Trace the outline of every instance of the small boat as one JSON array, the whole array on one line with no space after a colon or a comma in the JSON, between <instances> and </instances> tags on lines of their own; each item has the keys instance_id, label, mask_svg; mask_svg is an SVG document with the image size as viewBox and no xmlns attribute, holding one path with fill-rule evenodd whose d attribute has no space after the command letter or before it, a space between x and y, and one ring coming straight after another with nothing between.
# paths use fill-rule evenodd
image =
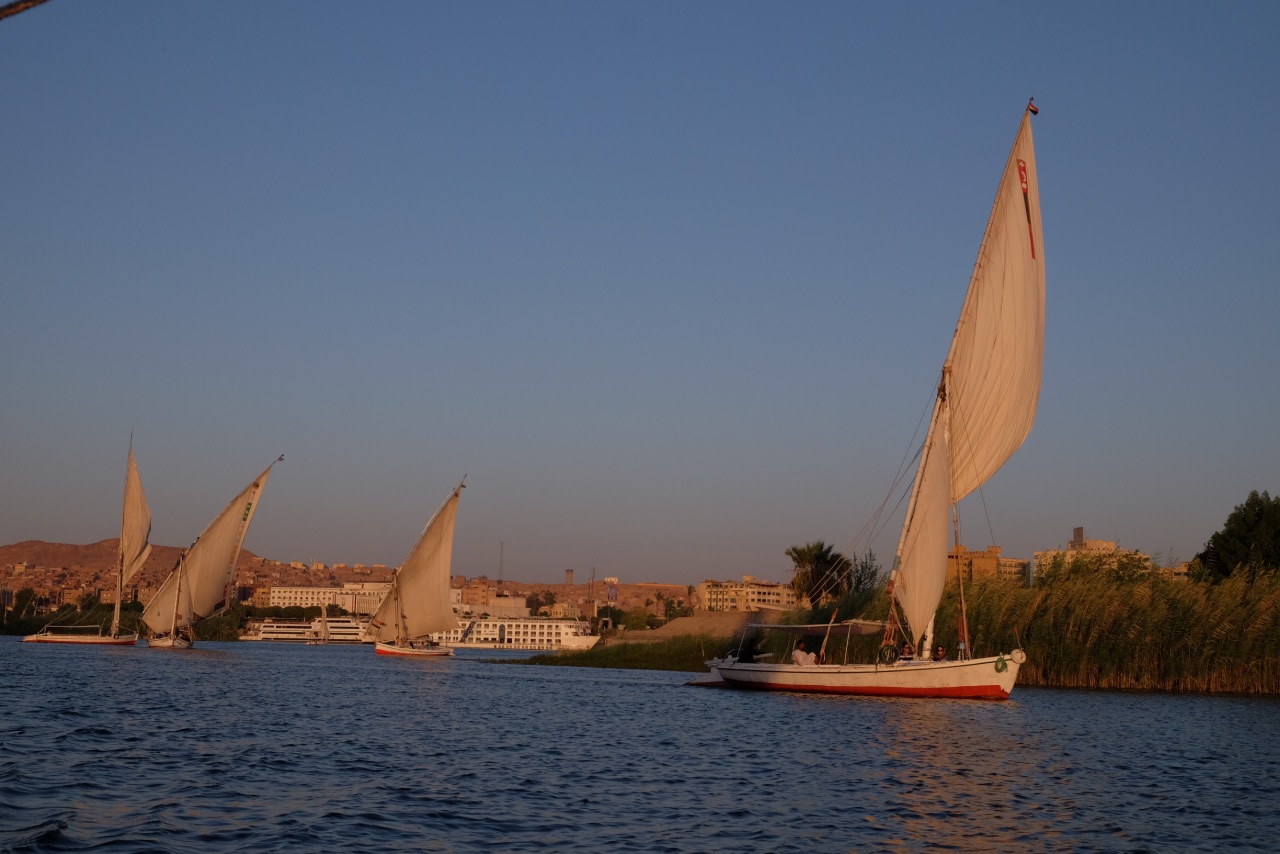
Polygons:
<instances>
[{"instance_id":1,"label":"small boat","mask_svg":"<svg viewBox=\"0 0 1280 854\"><path fill-rule=\"evenodd\" d=\"M1039 111L1029 101L1005 167L940 380L888 586L890 599L890 619L801 626L759 625L748 628L820 636L825 650L829 639L884 632L885 642L874 664L773 663L727 658L713 669L731 687L744 689L915 697L1008 698L1026 656L1020 648L980 658L971 658L961 590L961 616L956 661L904 661L898 655L900 632L914 659L933 650L934 620L947 578L949 522L954 521L956 544L960 542L955 504L985 483L1021 446L1033 425L1041 382L1045 305L1045 270L1038 184L1030 117Z\"/></svg>"},{"instance_id":2,"label":"small boat","mask_svg":"<svg viewBox=\"0 0 1280 854\"><path fill-rule=\"evenodd\" d=\"M375 654L409 657L439 657L454 655L453 649L432 639L431 635L456 629L458 623L451 606L450 593L451 557L458 501L464 485L461 481L428 522L415 546L395 573L388 591L369 624L369 633L375 638Z\"/></svg>"},{"instance_id":3,"label":"small boat","mask_svg":"<svg viewBox=\"0 0 1280 854\"><path fill-rule=\"evenodd\" d=\"M180 558L176 566L143 610L142 619L149 630L147 646L158 649L188 649L195 645L194 623L222 613L230 604L238 556L273 466L284 458L282 454L231 501L215 518Z\"/></svg>"},{"instance_id":4,"label":"small boat","mask_svg":"<svg viewBox=\"0 0 1280 854\"><path fill-rule=\"evenodd\" d=\"M137 633L122 634L120 630L121 608L125 585L144 564L151 550L149 539L151 517L130 441L123 503L122 526L115 573L116 595L110 629L104 632L100 626L46 626L41 632L24 637L24 642L102 645L134 645L138 639Z\"/></svg>"},{"instance_id":5,"label":"small boat","mask_svg":"<svg viewBox=\"0 0 1280 854\"><path fill-rule=\"evenodd\" d=\"M318 628L313 629L313 636L311 640L306 641L307 645L327 645L330 639L330 635L327 615L323 608L318 621L319 625Z\"/></svg>"}]
</instances>

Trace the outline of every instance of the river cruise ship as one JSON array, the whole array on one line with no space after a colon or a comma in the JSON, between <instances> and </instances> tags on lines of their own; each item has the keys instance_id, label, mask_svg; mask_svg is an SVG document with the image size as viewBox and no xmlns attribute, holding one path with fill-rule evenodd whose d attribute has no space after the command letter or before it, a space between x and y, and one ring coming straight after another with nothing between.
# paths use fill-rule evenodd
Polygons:
<instances>
[{"instance_id":1,"label":"river cruise ship","mask_svg":"<svg viewBox=\"0 0 1280 854\"><path fill-rule=\"evenodd\" d=\"M366 624L349 617L329 617L306 621L266 618L257 626L251 625L249 631L240 639L248 641L298 642L317 644L330 643L336 644L373 643L373 639L367 635Z\"/></svg>"},{"instance_id":2,"label":"river cruise ship","mask_svg":"<svg viewBox=\"0 0 1280 854\"><path fill-rule=\"evenodd\" d=\"M530 650L584 650L593 647L599 640L599 636L592 636L590 624L585 621L572 619L524 616L462 618L458 629L431 635L432 639L444 645L459 648Z\"/></svg>"}]
</instances>

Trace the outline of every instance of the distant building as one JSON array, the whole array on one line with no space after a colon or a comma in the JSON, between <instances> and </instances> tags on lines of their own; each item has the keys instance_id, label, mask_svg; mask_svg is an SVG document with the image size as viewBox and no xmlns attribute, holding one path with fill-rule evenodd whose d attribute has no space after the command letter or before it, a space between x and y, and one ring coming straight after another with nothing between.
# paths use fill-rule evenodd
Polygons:
<instances>
[{"instance_id":1,"label":"distant building","mask_svg":"<svg viewBox=\"0 0 1280 854\"><path fill-rule=\"evenodd\" d=\"M293 587L281 586L269 588L266 607L323 607L334 604L353 615L372 615L390 587L389 583L367 582L347 582L341 588L329 587ZM261 599L260 594L255 594L255 606Z\"/></svg>"},{"instance_id":2,"label":"distant building","mask_svg":"<svg viewBox=\"0 0 1280 854\"><path fill-rule=\"evenodd\" d=\"M512 596L502 591L500 584L484 576L478 576L469 580L462 576L454 576L450 582L459 593L459 602L464 613L486 613L496 616L521 616L517 611L523 611L523 615L528 615L524 596Z\"/></svg>"},{"instance_id":3,"label":"distant building","mask_svg":"<svg viewBox=\"0 0 1280 854\"><path fill-rule=\"evenodd\" d=\"M1151 558L1140 551L1120 549L1115 541L1090 540L1085 538L1083 527L1075 527L1071 539L1064 548L1034 552L1035 574L1039 575L1060 558L1067 564L1079 558L1098 558L1102 566L1114 568L1122 557L1134 559L1145 569L1151 569Z\"/></svg>"},{"instance_id":4,"label":"distant building","mask_svg":"<svg viewBox=\"0 0 1280 854\"><path fill-rule=\"evenodd\" d=\"M496 618L529 617L530 613L524 597L499 594L485 597L483 602L468 601L465 595L468 588L453 588L450 593L455 594L455 608L465 615L487 615Z\"/></svg>"},{"instance_id":5,"label":"distant building","mask_svg":"<svg viewBox=\"0 0 1280 854\"><path fill-rule=\"evenodd\" d=\"M583 616L581 608L578 603L568 602L557 602L550 607L548 616L554 619L579 619Z\"/></svg>"},{"instance_id":6,"label":"distant building","mask_svg":"<svg viewBox=\"0 0 1280 854\"><path fill-rule=\"evenodd\" d=\"M797 607L797 594L789 585L768 581L761 581L750 575L744 575L741 581L725 581L705 580L698 585L698 599L701 609L709 611L740 611L789 610Z\"/></svg>"},{"instance_id":7,"label":"distant building","mask_svg":"<svg viewBox=\"0 0 1280 854\"><path fill-rule=\"evenodd\" d=\"M1003 557L1000 546L992 546L983 551L973 551L958 545L948 553L947 580L952 582L959 572L966 583L984 579L997 578L1014 582L1024 585L1029 585L1031 576L1031 562L1027 560Z\"/></svg>"}]
</instances>

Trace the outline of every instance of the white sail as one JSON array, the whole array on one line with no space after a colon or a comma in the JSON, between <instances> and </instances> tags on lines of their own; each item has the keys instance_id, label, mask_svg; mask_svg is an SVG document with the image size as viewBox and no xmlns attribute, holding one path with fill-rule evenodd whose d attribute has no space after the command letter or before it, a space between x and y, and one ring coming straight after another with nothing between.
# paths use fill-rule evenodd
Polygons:
<instances>
[{"instance_id":1,"label":"white sail","mask_svg":"<svg viewBox=\"0 0 1280 854\"><path fill-rule=\"evenodd\" d=\"M142 619L155 635L164 635L214 615L226 607L240 549L273 466L274 462L226 506L181 558L179 564L161 586L144 610Z\"/></svg>"},{"instance_id":2,"label":"white sail","mask_svg":"<svg viewBox=\"0 0 1280 854\"><path fill-rule=\"evenodd\" d=\"M457 621L451 606L449 587L451 568L451 558L457 507L463 485L459 484L428 522L419 540L396 572L390 589L370 623L370 634L379 642L426 639L431 634L457 629Z\"/></svg>"},{"instance_id":3,"label":"white sail","mask_svg":"<svg viewBox=\"0 0 1280 854\"><path fill-rule=\"evenodd\" d=\"M143 566L151 550L149 540L151 517L131 446L129 452L124 499L122 529L120 546L121 560L121 581L126 584Z\"/></svg>"},{"instance_id":4,"label":"white sail","mask_svg":"<svg viewBox=\"0 0 1280 854\"><path fill-rule=\"evenodd\" d=\"M130 441L123 505L121 537L119 542L116 593L111 627L109 633L112 638L120 638L121 612L125 585L138 571L145 562L151 550L149 540L151 517Z\"/></svg>"},{"instance_id":5,"label":"white sail","mask_svg":"<svg viewBox=\"0 0 1280 854\"><path fill-rule=\"evenodd\" d=\"M898 550L893 592L914 637L926 628L940 601L946 577L948 523L953 505L987 481L1022 444L1033 425L1041 382L1045 307L1045 272L1038 187L1029 113L1024 113L994 204L942 376L939 391Z\"/></svg>"},{"instance_id":6,"label":"white sail","mask_svg":"<svg viewBox=\"0 0 1280 854\"><path fill-rule=\"evenodd\" d=\"M912 634L918 636L935 613L945 585L947 552L950 523L949 485L951 480L951 468L948 444L941 429L931 429L917 474L913 498L903 530L894 585L894 596L902 610ZM938 427L936 407L933 428Z\"/></svg>"},{"instance_id":7,"label":"white sail","mask_svg":"<svg viewBox=\"0 0 1280 854\"><path fill-rule=\"evenodd\" d=\"M949 420L952 467L951 500L957 502L982 485L1014 454L1030 432L1038 404L1043 359L1045 308L1045 268L1037 175L1029 113L1025 113L1003 175L957 327L944 379Z\"/></svg>"}]
</instances>

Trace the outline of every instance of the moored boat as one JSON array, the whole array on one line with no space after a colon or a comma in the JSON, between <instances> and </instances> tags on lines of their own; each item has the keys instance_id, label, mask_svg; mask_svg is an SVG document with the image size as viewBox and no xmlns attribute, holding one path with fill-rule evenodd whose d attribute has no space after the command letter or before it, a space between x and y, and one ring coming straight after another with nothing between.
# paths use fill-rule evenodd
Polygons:
<instances>
[{"instance_id":1,"label":"moored boat","mask_svg":"<svg viewBox=\"0 0 1280 854\"><path fill-rule=\"evenodd\" d=\"M480 616L472 619L464 626L431 635L433 641L456 648L534 650L583 650L593 648L600 638L592 635L590 623L575 619L528 616Z\"/></svg>"},{"instance_id":2,"label":"moored boat","mask_svg":"<svg viewBox=\"0 0 1280 854\"><path fill-rule=\"evenodd\" d=\"M24 636L22 640L29 643L45 643L128 646L135 645L138 638L137 633L129 633L114 637L108 633L104 633L101 625L76 626L66 625L49 625L36 634Z\"/></svg>"},{"instance_id":3,"label":"moored boat","mask_svg":"<svg viewBox=\"0 0 1280 854\"><path fill-rule=\"evenodd\" d=\"M373 643L373 639L367 634L367 624L351 617L331 617L312 620L293 620L278 618L265 618L242 636L240 640L249 641L322 644L350 644Z\"/></svg>"}]
</instances>

